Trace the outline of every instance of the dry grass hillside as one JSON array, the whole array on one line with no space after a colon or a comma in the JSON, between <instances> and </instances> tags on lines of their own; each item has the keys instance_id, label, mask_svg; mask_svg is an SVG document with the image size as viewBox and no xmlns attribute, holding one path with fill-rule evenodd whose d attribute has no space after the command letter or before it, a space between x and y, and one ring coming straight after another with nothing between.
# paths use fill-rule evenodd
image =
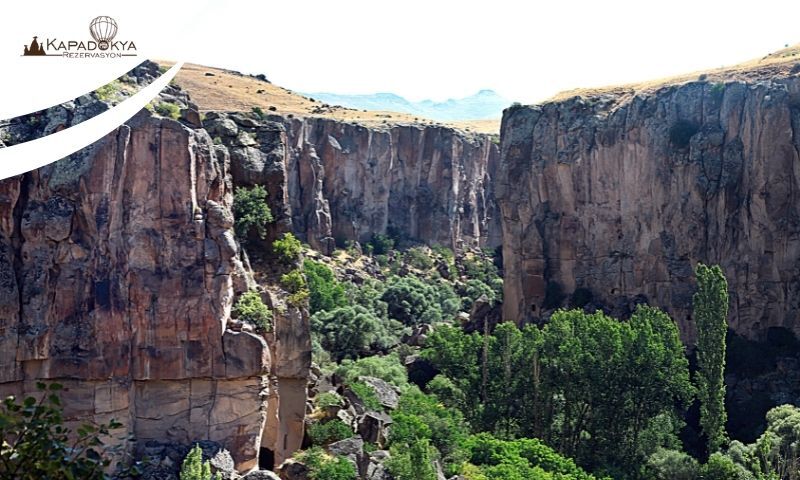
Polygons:
<instances>
[{"instance_id":1,"label":"dry grass hillside","mask_svg":"<svg viewBox=\"0 0 800 480\"><path fill-rule=\"evenodd\" d=\"M761 58L749 61L728 67L723 67L711 70L694 72L677 76L630 84L586 89L576 89L560 92L548 101L558 101L577 96L583 96L587 97L608 94L619 95L623 97L654 90L667 86L676 85L700 79L712 82L759 79L785 76L797 72L800 68L800 52L800 51L800 43L769 54Z\"/></svg>"},{"instance_id":2,"label":"dry grass hillside","mask_svg":"<svg viewBox=\"0 0 800 480\"><path fill-rule=\"evenodd\" d=\"M402 113L381 111L366 111L325 104L259 78L232 71L186 63L176 77L176 82L189 93L193 101L197 103L202 111L248 111L255 107L262 109L266 114L272 112L282 115L292 115L300 117L323 117L358 123L371 126L400 124L445 125L465 131L492 134L499 133L500 119L446 123ZM158 61L163 65L170 65L172 62Z\"/></svg>"}]
</instances>

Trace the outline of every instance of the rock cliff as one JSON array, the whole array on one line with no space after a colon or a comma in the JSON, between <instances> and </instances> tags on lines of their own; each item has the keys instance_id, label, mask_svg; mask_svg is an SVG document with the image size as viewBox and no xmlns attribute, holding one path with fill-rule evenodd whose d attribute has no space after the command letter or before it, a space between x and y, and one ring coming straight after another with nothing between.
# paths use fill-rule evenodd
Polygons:
<instances>
[{"instance_id":1,"label":"rock cliff","mask_svg":"<svg viewBox=\"0 0 800 480\"><path fill-rule=\"evenodd\" d=\"M371 127L321 118L288 118L273 116L266 120L239 113L222 114L211 112L204 123L211 134L230 148L234 178L236 185L265 184L273 200L273 210L281 229L291 229L317 250L328 253L346 241L368 241L373 234L390 234L435 244L450 246L496 246L500 245L498 216L493 199L492 173L499 158L499 148L488 136L465 133L446 127L424 127L413 125L388 125L384 127Z\"/></svg>"},{"instance_id":2,"label":"rock cliff","mask_svg":"<svg viewBox=\"0 0 800 480\"><path fill-rule=\"evenodd\" d=\"M207 438L229 449L239 471L257 466L259 448L269 448L279 460L301 446L305 403L305 380L311 360L307 313L292 307L276 310L273 331L262 336L229 321L234 295L256 286L233 233L232 188L227 149L213 143L205 129L143 111L103 139L69 157L19 177L0 182L0 395L34 393L39 379L63 384L67 418L117 419L136 440L129 450L144 454L159 443L186 443ZM184 119L199 118L192 107L184 110ZM274 307L280 298L267 298Z\"/></svg>"},{"instance_id":3,"label":"rock cliff","mask_svg":"<svg viewBox=\"0 0 800 480\"><path fill-rule=\"evenodd\" d=\"M594 302L622 315L641 300L666 309L679 323L684 339L691 341L695 332L690 310L693 290L693 266L699 261L721 264L728 278L731 294L730 324L740 335L759 339L771 326L800 332L800 94L800 78L793 74L713 83L701 80L660 87L644 93L612 93L572 98L529 107L513 107L505 110L501 134L502 151L495 192L501 213L505 275L504 318L522 321L539 319L545 310L564 304Z\"/></svg>"}]
</instances>

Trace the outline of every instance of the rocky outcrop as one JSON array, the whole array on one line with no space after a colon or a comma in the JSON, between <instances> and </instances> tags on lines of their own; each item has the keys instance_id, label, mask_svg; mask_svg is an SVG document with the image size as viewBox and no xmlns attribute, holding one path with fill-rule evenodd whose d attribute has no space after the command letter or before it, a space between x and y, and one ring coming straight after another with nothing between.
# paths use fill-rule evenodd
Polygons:
<instances>
[{"instance_id":1,"label":"rocky outcrop","mask_svg":"<svg viewBox=\"0 0 800 480\"><path fill-rule=\"evenodd\" d=\"M207 116L205 125L214 136L231 149L232 169L236 185L265 184L274 200L273 213L279 221L276 232L291 229L316 249L329 254L337 244L341 246L347 241L366 242L375 234L386 234L450 247L493 246L500 245L498 216L493 198L492 174L499 157L499 149L487 136L464 133L445 127L424 127L416 125L393 125L370 127L320 118L297 119L271 116L269 120L239 113L222 114L213 112Z\"/></svg>"},{"instance_id":2,"label":"rocky outcrop","mask_svg":"<svg viewBox=\"0 0 800 480\"><path fill-rule=\"evenodd\" d=\"M579 304L589 299L621 315L641 300L666 309L677 320L686 341L695 337L691 311L694 265L700 261L720 264L728 277L731 293L730 326L740 334L755 339L774 326L800 332L800 102L800 79L794 76L769 80L733 81L721 85L702 81L662 87L648 93L573 98L532 107L513 107L505 111L502 126L502 150L496 185L497 200L501 213L505 278L504 317L522 322L540 319L544 310L578 300Z\"/></svg>"},{"instance_id":3,"label":"rocky outcrop","mask_svg":"<svg viewBox=\"0 0 800 480\"><path fill-rule=\"evenodd\" d=\"M262 335L228 329L234 294L254 286L233 234L232 195L227 149L214 145L206 131L144 111L103 139L72 156L21 176L0 182L0 394L25 394L35 391L36 380L55 381L65 386L63 400L68 418L122 421L124 432L134 435L138 450L153 442L186 443L204 439L218 442L230 452L239 471L256 467L263 432L294 428L278 406L276 416L267 420L270 374L290 369L290 375L301 378L304 358L296 359L301 341L293 340L308 330L302 319L277 317L270 348Z\"/></svg>"}]
</instances>

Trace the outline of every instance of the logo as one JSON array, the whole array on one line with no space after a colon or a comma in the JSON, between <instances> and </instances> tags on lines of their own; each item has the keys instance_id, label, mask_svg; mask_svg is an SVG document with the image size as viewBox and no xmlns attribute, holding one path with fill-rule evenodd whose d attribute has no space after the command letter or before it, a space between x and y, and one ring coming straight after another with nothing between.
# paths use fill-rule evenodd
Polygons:
<instances>
[{"instance_id":1,"label":"logo","mask_svg":"<svg viewBox=\"0 0 800 480\"><path fill-rule=\"evenodd\" d=\"M80 40L61 40L55 37L40 41L38 36L34 36L30 44L24 46L23 56L56 56L66 58L116 58L136 56L136 44L131 40L117 40L118 26L116 21L108 16L98 16L89 23L89 32L92 39Z\"/></svg>"}]
</instances>

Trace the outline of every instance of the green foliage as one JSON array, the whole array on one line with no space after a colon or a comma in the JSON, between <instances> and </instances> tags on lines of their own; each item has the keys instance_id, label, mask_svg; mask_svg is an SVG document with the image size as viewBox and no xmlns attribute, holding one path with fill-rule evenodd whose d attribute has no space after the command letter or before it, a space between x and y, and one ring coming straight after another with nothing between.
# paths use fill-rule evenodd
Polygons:
<instances>
[{"instance_id":1,"label":"green foliage","mask_svg":"<svg viewBox=\"0 0 800 480\"><path fill-rule=\"evenodd\" d=\"M310 313L313 314L323 310L330 311L347 304L347 300L344 287L335 277L331 269L324 264L307 258L304 262L304 271L308 284L310 294L309 301L309 305Z\"/></svg>"},{"instance_id":2,"label":"green foliage","mask_svg":"<svg viewBox=\"0 0 800 480\"><path fill-rule=\"evenodd\" d=\"M348 387L364 404L364 405L368 410L379 411L383 409L379 399L372 387L360 381L348 383Z\"/></svg>"},{"instance_id":3,"label":"green foliage","mask_svg":"<svg viewBox=\"0 0 800 480\"><path fill-rule=\"evenodd\" d=\"M711 454L707 462L702 468L702 473L701 478L704 480L746 480L752 477L742 466L738 465L730 458L718 452ZM787 476L779 478L796 479L796 476Z\"/></svg>"},{"instance_id":4,"label":"green foliage","mask_svg":"<svg viewBox=\"0 0 800 480\"><path fill-rule=\"evenodd\" d=\"M168 117L176 120L180 118L180 108L177 104L166 102L159 102L155 107L155 112L164 117Z\"/></svg>"},{"instance_id":5,"label":"green foliage","mask_svg":"<svg viewBox=\"0 0 800 480\"><path fill-rule=\"evenodd\" d=\"M669 138L671 143L675 146L682 149L688 147L692 136L698 132L699 128L695 123L685 120L678 120L669 128Z\"/></svg>"},{"instance_id":6,"label":"green foliage","mask_svg":"<svg viewBox=\"0 0 800 480\"><path fill-rule=\"evenodd\" d=\"M251 109L253 113L257 118L262 119L264 118L264 111L259 106L255 106Z\"/></svg>"},{"instance_id":7,"label":"green foliage","mask_svg":"<svg viewBox=\"0 0 800 480\"><path fill-rule=\"evenodd\" d=\"M292 233L288 232L283 234L281 238L275 240L272 245L273 251L284 264L290 265L296 262L299 258L302 251L302 244Z\"/></svg>"},{"instance_id":8,"label":"green foliage","mask_svg":"<svg viewBox=\"0 0 800 480\"><path fill-rule=\"evenodd\" d=\"M407 373L405 368L400 362L400 360L396 352L388 355L378 355L362 358L354 361L347 359L343 360L334 372L346 382L351 382L355 381L362 376L369 376L381 379L395 386L402 388L408 385Z\"/></svg>"},{"instance_id":9,"label":"green foliage","mask_svg":"<svg viewBox=\"0 0 800 480\"><path fill-rule=\"evenodd\" d=\"M310 480L356 480L357 474L354 467L347 459L342 457L334 458L330 457L320 447L314 447L300 454L297 458L309 468L309 476Z\"/></svg>"},{"instance_id":10,"label":"green foliage","mask_svg":"<svg viewBox=\"0 0 800 480\"><path fill-rule=\"evenodd\" d=\"M425 282L417 277L409 275L405 277L391 277L380 299L388 304L388 313L390 317L399 321L405 325L412 326L427 323L439 323L445 318L450 318L461 308L460 300L449 285L444 282Z\"/></svg>"},{"instance_id":11,"label":"green foliage","mask_svg":"<svg viewBox=\"0 0 800 480\"><path fill-rule=\"evenodd\" d=\"M270 331L272 327L272 323L273 315L271 310L263 303L260 294L252 290L242 294L233 307L232 312L237 319L256 325L262 331Z\"/></svg>"},{"instance_id":12,"label":"green foliage","mask_svg":"<svg viewBox=\"0 0 800 480\"><path fill-rule=\"evenodd\" d=\"M465 443L465 447L468 453L469 465L478 467L478 471L488 479L504 480L509 479L560 479L591 480L595 478L578 467L573 460L564 457L537 439L524 438L511 441L500 440L487 433L482 433L470 437ZM476 478L473 470L468 478ZM467 466L466 471L472 470Z\"/></svg>"},{"instance_id":13,"label":"green foliage","mask_svg":"<svg viewBox=\"0 0 800 480\"><path fill-rule=\"evenodd\" d=\"M432 462L435 455L435 450L431 447L426 439L418 439L407 445L391 447L390 451L391 457L385 464L388 471L395 480L437 480L436 471Z\"/></svg>"},{"instance_id":14,"label":"green foliage","mask_svg":"<svg viewBox=\"0 0 800 480\"><path fill-rule=\"evenodd\" d=\"M396 322L385 321L375 315L374 311L360 305L338 307L331 311L319 311L311 317L311 329L313 338L337 361L341 361L346 358L354 359L373 351L383 351L398 343L398 332L400 325Z\"/></svg>"},{"instance_id":15,"label":"green foliage","mask_svg":"<svg viewBox=\"0 0 800 480\"><path fill-rule=\"evenodd\" d=\"M497 294L494 288L479 280L475 279L471 279L466 282L464 290L465 295L462 299L463 303L463 307L466 311L470 310L475 301L477 301L481 296L485 295L489 301L490 304L494 304L497 300Z\"/></svg>"},{"instance_id":16,"label":"green foliage","mask_svg":"<svg viewBox=\"0 0 800 480\"><path fill-rule=\"evenodd\" d=\"M434 262L425 247L413 247L405 251L404 256L406 263L415 268L421 270L431 270L434 266Z\"/></svg>"},{"instance_id":17,"label":"green foliage","mask_svg":"<svg viewBox=\"0 0 800 480\"><path fill-rule=\"evenodd\" d=\"M657 309L640 306L628 322L620 322L601 314L588 314L578 310L556 312L544 328L529 326L522 330L509 323L499 324L493 334L485 338L478 333L468 335L455 328L444 326L437 328L428 338L423 355L448 379L437 381L436 389L445 403L462 409L474 431L498 432L505 436L539 437L566 456L576 458L580 464L590 468L602 467L634 474L660 444L673 443L679 422L672 420L676 405L685 408L692 394L687 361L675 325L669 317Z\"/></svg>"},{"instance_id":18,"label":"green foliage","mask_svg":"<svg viewBox=\"0 0 800 480\"><path fill-rule=\"evenodd\" d=\"M119 93L122 86L118 80L113 80L113 81L105 85L98 88L95 92L96 97L100 100L107 102L111 100Z\"/></svg>"},{"instance_id":19,"label":"green foliage","mask_svg":"<svg viewBox=\"0 0 800 480\"><path fill-rule=\"evenodd\" d=\"M202 456L202 449L196 444L185 457L181 467L180 476L180 480L221 480L219 473L212 475L210 461L203 461Z\"/></svg>"},{"instance_id":20,"label":"green foliage","mask_svg":"<svg viewBox=\"0 0 800 480\"><path fill-rule=\"evenodd\" d=\"M308 428L308 433L313 445L321 446L352 437L354 432L351 427L346 424L341 420L337 418L323 423L319 422L311 424Z\"/></svg>"},{"instance_id":21,"label":"green foliage","mask_svg":"<svg viewBox=\"0 0 800 480\"><path fill-rule=\"evenodd\" d=\"M265 227L274 220L267 202L268 193L265 188L259 185L256 185L251 188L237 187L235 191L233 206L233 211L235 219L235 230L238 237L245 241L252 231L261 239L265 238L267 231Z\"/></svg>"},{"instance_id":22,"label":"green foliage","mask_svg":"<svg viewBox=\"0 0 800 480\"><path fill-rule=\"evenodd\" d=\"M493 285L498 278L499 280L499 275L497 267L494 263L493 259L483 254L469 254L462 259L461 264L465 275L470 279L479 280L488 285Z\"/></svg>"},{"instance_id":23,"label":"green foliage","mask_svg":"<svg viewBox=\"0 0 800 480\"><path fill-rule=\"evenodd\" d=\"M386 255L390 253L394 248L395 243L393 239L387 235L381 234L374 234L372 238L368 243L371 247L372 253L375 255Z\"/></svg>"},{"instance_id":24,"label":"green foliage","mask_svg":"<svg viewBox=\"0 0 800 480\"><path fill-rule=\"evenodd\" d=\"M287 291L294 294L307 289L308 286L304 275L299 269L295 269L281 276L280 282L282 287Z\"/></svg>"},{"instance_id":25,"label":"green foliage","mask_svg":"<svg viewBox=\"0 0 800 480\"><path fill-rule=\"evenodd\" d=\"M315 398L315 402L318 407L322 408L337 407L342 406L343 400L341 396L334 392L322 392Z\"/></svg>"},{"instance_id":26,"label":"green foliage","mask_svg":"<svg viewBox=\"0 0 800 480\"><path fill-rule=\"evenodd\" d=\"M19 402L13 396L5 398L0 405L0 478L27 480L49 479L56 480L86 479L91 480L108 478L104 472L117 450L105 445L103 441L113 429L118 428L122 425L115 421L103 425L83 424L74 431L65 427L60 400L58 393L62 388L60 384L46 384L38 383L39 399L30 396Z\"/></svg>"},{"instance_id":27,"label":"green foliage","mask_svg":"<svg viewBox=\"0 0 800 480\"><path fill-rule=\"evenodd\" d=\"M697 395L700 402L700 424L708 442L708 451L712 453L718 451L726 441L725 425L727 418L724 405L725 391L724 379L728 302L727 282L719 266L708 266L698 263L696 270L698 289L693 298L693 310L697 325L697 357L698 369L696 377Z\"/></svg>"},{"instance_id":28,"label":"green foliage","mask_svg":"<svg viewBox=\"0 0 800 480\"><path fill-rule=\"evenodd\" d=\"M660 448L653 453L648 460L646 467L647 473L646 477L655 480L695 480L699 478L700 466L696 460L684 452L664 448Z\"/></svg>"},{"instance_id":29,"label":"green foliage","mask_svg":"<svg viewBox=\"0 0 800 480\"><path fill-rule=\"evenodd\" d=\"M744 455L754 472L772 476L776 478L794 480L800 478L800 456L798 452L800 445L800 408L793 405L782 405L772 409L766 414L767 424L767 429L747 451Z\"/></svg>"}]
</instances>

